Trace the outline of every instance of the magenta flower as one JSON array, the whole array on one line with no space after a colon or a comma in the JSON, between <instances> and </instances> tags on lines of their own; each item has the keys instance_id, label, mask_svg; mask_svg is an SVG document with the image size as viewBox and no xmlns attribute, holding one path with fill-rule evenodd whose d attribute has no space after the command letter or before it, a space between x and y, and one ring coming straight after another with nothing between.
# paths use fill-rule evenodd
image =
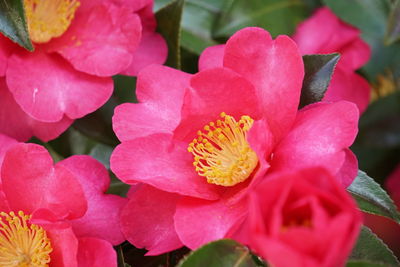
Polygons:
<instances>
[{"instance_id":1,"label":"magenta flower","mask_svg":"<svg viewBox=\"0 0 400 267\"><path fill-rule=\"evenodd\" d=\"M338 183L336 179L323 169L317 168L311 168L294 172L280 173L269 179L265 179L250 195L248 220L241 227L239 236L254 250L270 264L277 267L291 266L296 267L335 267L344 266L358 236L362 223L362 216L354 201L342 186Z\"/></svg>"},{"instance_id":2,"label":"magenta flower","mask_svg":"<svg viewBox=\"0 0 400 267\"><path fill-rule=\"evenodd\" d=\"M90 1L64 0L60 1L44 0L24 0L29 32L36 50L32 53L27 51L0 35L0 76L5 76L6 82L1 81L0 92L0 106L4 110L0 119L0 131L21 141L27 141L33 134L44 141L51 140L63 132L74 120L94 111L106 102L112 93L113 87L111 76L120 73L135 75L144 66L154 63L163 63L167 53L166 44L159 34L155 33L156 22L152 10L153 1Z\"/></svg>"},{"instance_id":3,"label":"magenta flower","mask_svg":"<svg viewBox=\"0 0 400 267\"><path fill-rule=\"evenodd\" d=\"M126 200L118 196L104 194L110 183L107 171L100 163L88 156L73 156L54 165L50 156L43 147L33 144L22 144L1 135L0 142L7 149L2 149L1 153L5 152L1 170L0 212L0 242L2 249L0 253L0 266L21 266L25 264L39 266L103 266L117 266L116 253L112 246L125 241L119 226L119 213Z\"/></svg>"},{"instance_id":4,"label":"magenta flower","mask_svg":"<svg viewBox=\"0 0 400 267\"><path fill-rule=\"evenodd\" d=\"M326 101L332 101L347 100L356 103L360 111L363 112L369 103L371 90L367 81L355 72L369 60L371 53L369 45L360 38L360 31L352 26L343 22L331 11L326 6L319 9L308 19L299 25L296 32L293 37L297 44L302 54L324 54L336 52L340 53L341 57L337 65L329 87L323 100Z\"/></svg>"},{"instance_id":5,"label":"magenta flower","mask_svg":"<svg viewBox=\"0 0 400 267\"><path fill-rule=\"evenodd\" d=\"M342 101L334 103L316 103L298 111L299 98L304 74L302 59L295 43L288 36L280 36L273 41L268 32L259 28L246 28L233 35L224 47L218 47L224 58L215 57L208 49L202 56L199 73L193 75L161 66L152 66L145 69L138 75L137 94L140 104L123 104L116 108L113 123L114 130L122 142L114 151L111 158L111 169L123 182L134 185L129 194L129 201L123 210L121 222L126 238L137 247L146 247L149 255L162 253L184 245L195 248L207 242L224 237L234 224L246 217L247 192L271 173L289 169L294 170L316 165L324 166L346 186L352 182L357 173L357 160L349 148L357 134L358 109L353 103Z\"/></svg>"}]
</instances>

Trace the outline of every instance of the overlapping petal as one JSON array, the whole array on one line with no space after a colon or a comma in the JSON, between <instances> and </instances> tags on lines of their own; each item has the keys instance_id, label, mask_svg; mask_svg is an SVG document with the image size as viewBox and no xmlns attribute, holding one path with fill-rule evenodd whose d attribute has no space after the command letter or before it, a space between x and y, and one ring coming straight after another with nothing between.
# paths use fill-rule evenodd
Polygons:
<instances>
[{"instance_id":1,"label":"overlapping petal","mask_svg":"<svg viewBox=\"0 0 400 267\"><path fill-rule=\"evenodd\" d=\"M169 193L141 183L140 185L134 186L129 195L130 200L124 208L121 216L122 228L127 240L139 248L146 248L148 251L146 255L154 255L161 254L179 248L183 245L176 233L173 218L176 208L176 204L180 197L178 194Z\"/></svg>"},{"instance_id":2,"label":"overlapping petal","mask_svg":"<svg viewBox=\"0 0 400 267\"><path fill-rule=\"evenodd\" d=\"M1 175L3 190L12 210L22 210L30 214L38 208L48 209L55 213L58 217L70 219L80 217L87 211L87 202L81 186L74 175L64 167L57 164L53 166L53 161L47 150L40 146L35 144L21 144L15 145L7 151L2 164Z\"/></svg>"},{"instance_id":3,"label":"overlapping petal","mask_svg":"<svg viewBox=\"0 0 400 267\"><path fill-rule=\"evenodd\" d=\"M42 51L36 50L34 54L26 51L20 51L14 54L9 58L6 79L8 87L17 102L25 112L35 119L45 122L57 122L63 119L64 115L72 119L79 118L95 110L105 103L112 94L113 86L112 79L92 76L75 70L64 60L59 56L55 54L47 54Z\"/></svg>"}]
</instances>

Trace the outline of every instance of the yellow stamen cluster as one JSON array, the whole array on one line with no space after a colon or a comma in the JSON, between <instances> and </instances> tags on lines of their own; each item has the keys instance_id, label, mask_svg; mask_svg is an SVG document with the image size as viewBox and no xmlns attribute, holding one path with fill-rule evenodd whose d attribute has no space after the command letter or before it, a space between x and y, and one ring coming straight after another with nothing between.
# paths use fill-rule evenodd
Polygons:
<instances>
[{"instance_id":1,"label":"yellow stamen cluster","mask_svg":"<svg viewBox=\"0 0 400 267\"><path fill-rule=\"evenodd\" d=\"M60 37L69 27L74 17L76 9L80 6L80 2L73 0L24 0L24 4L30 37L34 43L45 43L55 37Z\"/></svg>"},{"instance_id":2,"label":"yellow stamen cluster","mask_svg":"<svg viewBox=\"0 0 400 267\"><path fill-rule=\"evenodd\" d=\"M50 254L52 250L51 244L45 230L41 227L37 225L29 223L30 216L25 214L20 210L17 214L10 212L11 213L0 212L0 266L14 267L42 267L49 266L50 258Z\"/></svg>"},{"instance_id":3,"label":"yellow stamen cluster","mask_svg":"<svg viewBox=\"0 0 400 267\"><path fill-rule=\"evenodd\" d=\"M253 119L248 116L242 116L240 120L236 121L233 117L221 112L221 119L210 123L204 127L205 132L198 131L197 136L189 145L188 151L193 154L194 158L193 164L197 173L201 176L206 177L208 183L225 186L233 186L247 179L251 174L257 165L258 161L257 155L250 147L246 139L246 135L253 124Z\"/></svg>"}]
</instances>

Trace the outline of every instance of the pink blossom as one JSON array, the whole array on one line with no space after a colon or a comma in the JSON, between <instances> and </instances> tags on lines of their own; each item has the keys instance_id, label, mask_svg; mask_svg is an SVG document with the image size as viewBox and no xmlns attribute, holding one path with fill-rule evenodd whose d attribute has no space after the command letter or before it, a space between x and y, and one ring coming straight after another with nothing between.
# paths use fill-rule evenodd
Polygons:
<instances>
[{"instance_id":1,"label":"pink blossom","mask_svg":"<svg viewBox=\"0 0 400 267\"><path fill-rule=\"evenodd\" d=\"M280 36L273 40L265 30L258 28L246 28L233 35L225 45L208 49L201 55L200 72L193 75L162 66L150 66L139 73L137 87L138 104L123 104L117 107L113 119L113 128L122 143L116 147L111 158L111 169L124 182L133 185L128 197L129 202L122 212L122 229L127 239L136 246L148 249L148 255L160 254L184 245L193 249L207 242L224 237L233 225L247 216L246 207L248 191L274 172L290 169L295 170L316 165L325 166L345 187L351 183L357 172L357 160L349 148L357 134L358 109L353 103L342 101L334 103L316 103L297 111L304 72L302 58L295 43L288 36ZM223 54L223 59L214 56L216 51Z\"/></svg>"},{"instance_id":2,"label":"pink blossom","mask_svg":"<svg viewBox=\"0 0 400 267\"><path fill-rule=\"evenodd\" d=\"M277 267L290 266L297 267L333 267L344 266L358 236L362 222L362 216L354 201L342 186L338 183L336 179L323 169L319 168L311 168L294 172L280 173L263 181L250 194L248 207L249 213L247 220L241 225L239 237L270 264Z\"/></svg>"},{"instance_id":3,"label":"pink blossom","mask_svg":"<svg viewBox=\"0 0 400 267\"><path fill-rule=\"evenodd\" d=\"M299 49L302 54L325 54L337 52L340 53L341 57L337 65L329 87L323 100L326 101L332 101L347 100L356 103L361 113L365 110L370 100L370 87L367 81L354 71L358 69L364 65L370 59L371 51L369 45L361 39L359 30L348 24L342 21L330 10L326 6L319 9L309 18L299 25L293 38L298 45Z\"/></svg>"},{"instance_id":4,"label":"pink blossom","mask_svg":"<svg viewBox=\"0 0 400 267\"><path fill-rule=\"evenodd\" d=\"M2 115L0 119L0 132L24 142L34 135L44 141L54 139L64 131L74 120L94 111L104 104L112 94L113 86L111 76L121 73L135 75L142 68L153 63L163 63L167 53L166 43L159 34L155 33L156 22L152 10L153 1L118 1L109 0L103 1L87 1L67 0L59 1L43 0L37 3L30 0L24 0L30 36L35 46L35 52L27 51L0 35L0 76L5 76L5 82L1 81L0 93L7 96L1 98ZM58 12L57 8L64 11Z\"/></svg>"},{"instance_id":5,"label":"pink blossom","mask_svg":"<svg viewBox=\"0 0 400 267\"><path fill-rule=\"evenodd\" d=\"M120 211L126 200L118 196L104 194L110 183L107 171L100 163L88 156L72 156L54 165L48 152L40 145L19 143L0 134L0 143L7 148L0 151L4 158L1 168L1 181L0 200L1 212L0 217L3 229L11 229L8 220L20 221L15 227L29 229L34 235L28 237L25 231L11 231L17 241L31 238L32 244L39 241L40 247L32 247L23 246L17 242L13 243L13 256L1 254L0 265L7 266L7 262L20 260L19 264L28 263L36 263L39 267L50 262L51 266L117 266L116 253L112 246L123 242L124 238L120 229L119 222ZM7 239L2 238L2 247L6 247Z\"/></svg>"}]
</instances>

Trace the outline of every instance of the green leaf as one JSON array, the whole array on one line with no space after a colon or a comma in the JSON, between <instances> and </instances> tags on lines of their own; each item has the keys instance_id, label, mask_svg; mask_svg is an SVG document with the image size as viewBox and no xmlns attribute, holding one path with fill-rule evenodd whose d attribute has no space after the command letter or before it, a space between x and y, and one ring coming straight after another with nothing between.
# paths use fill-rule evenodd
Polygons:
<instances>
[{"instance_id":1,"label":"green leaf","mask_svg":"<svg viewBox=\"0 0 400 267\"><path fill-rule=\"evenodd\" d=\"M212 33L223 6L224 1L206 0L186 0L182 20L182 36L181 43L182 47L192 53L199 54L207 47L218 44L213 38Z\"/></svg>"},{"instance_id":2,"label":"green leaf","mask_svg":"<svg viewBox=\"0 0 400 267\"><path fill-rule=\"evenodd\" d=\"M384 264L384 266L399 266L400 263L391 250L367 227L363 226L356 244L350 256L350 260L355 261L364 261L369 264ZM377 266L375 265L350 265L353 266Z\"/></svg>"},{"instance_id":3,"label":"green leaf","mask_svg":"<svg viewBox=\"0 0 400 267\"><path fill-rule=\"evenodd\" d=\"M244 246L240 244L235 241L227 239L222 239L205 245L197 250L191 253L183 259L181 261L177 266L180 267L205 267L203 266L212 267L253 267L260 266L253 260L252 255L248 249Z\"/></svg>"},{"instance_id":4,"label":"green leaf","mask_svg":"<svg viewBox=\"0 0 400 267\"><path fill-rule=\"evenodd\" d=\"M389 45L399 40L400 38L400 0L397 0L393 5L391 11L388 22L386 35L385 39L385 43Z\"/></svg>"},{"instance_id":5,"label":"green leaf","mask_svg":"<svg viewBox=\"0 0 400 267\"><path fill-rule=\"evenodd\" d=\"M381 187L381 186L365 173L359 170L358 174L353 182L347 189L352 195L355 200L356 200L359 207L362 211L373 214L387 217L399 223L400 223L400 216L393 201L385 191Z\"/></svg>"},{"instance_id":6,"label":"green leaf","mask_svg":"<svg viewBox=\"0 0 400 267\"><path fill-rule=\"evenodd\" d=\"M347 261L346 267L386 267L386 265L377 263L373 263L365 261L349 261L348 263Z\"/></svg>"},{"instance_id":7,"label":"green leaf","mask_svg":"<svg viewBox=\"0 0 400 267\"><path fill-rule=\"evenodd\" d=\"M35 50L30 40L29 34L26 23L23 4L23 0L0 0L0 31L6 36L26 49L30 51Z\"/></svg>"},{"instance_id":8,"label":"green leaf","mask_svg":"<svg viewBox=\"0 0 400 267\"><path fill-rule=\"evenodd\" d=\"M339 53L332 53L334 54L318 55L307 55L303 56L305 72L302 89L300 103L300 107L313 103L320 101L323 97L328 87L335 67L340 57Z\"/></svg>"},{"instance_id":9,"label":"green leaf","mask_svg":"<svg viewBox=\"0 0 400 267\"><path fill-rule=\"evenodd\" d=\"M157 31L161 33L164 37L167 43L169 52L167 60L166 65L176 68L180 69L180 43L181 25L181 21L184 3L184 0L176 0L171 2L165 6L156 13L156 17L158 26Z\"/></svg>"},{"instance_id":10,"label":"green leaf","mask_svg":"<svg viewBox=\"0 0 400 267\"><path fill-rule=\"evenodd\" d=\"M227 37L244 27L255 26L261 27L268 30L272 36L276 36L279 34L285 34L289 35L293 33L297 24L305 18L307 14L307 7L305 3L299 0L272 0L268 1L262 0L228 0L222 11L222 13L215 28L214 36L219 37Z\"/></svg>"}]
</instances>

